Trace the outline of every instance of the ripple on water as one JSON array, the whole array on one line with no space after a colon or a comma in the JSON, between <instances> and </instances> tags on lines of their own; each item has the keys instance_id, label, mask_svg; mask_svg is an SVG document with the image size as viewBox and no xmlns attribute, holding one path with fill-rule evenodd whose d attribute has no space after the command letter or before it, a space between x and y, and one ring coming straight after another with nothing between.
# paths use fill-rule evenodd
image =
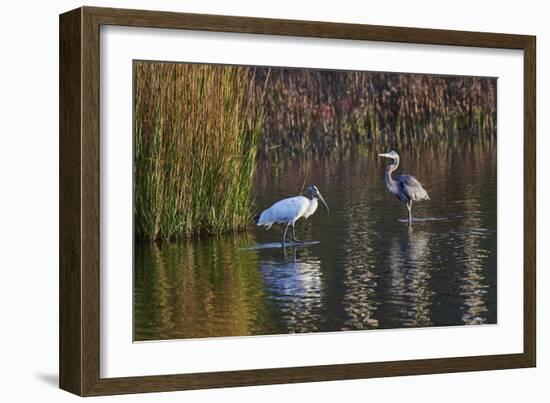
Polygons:
<instances>
[{"instance_id":1,"label":"ripple on water","mask_svg":"<svg viewBox=\"0 0 550 403\"><path fill-rule=\"evenodd\" d=\"M403 171L417 175L432 195L432 202L416 204L413 208L414 219L412 230L408 230L405 206L388 193L384 184L380 162L368 156L345 161L331 160L297 162L297 166L283 163L258 168L259 179L255 185L255 205L262 209L284 196L296 194L301 188L305 178L318 186L331 209L330 215L321 209L308 219L296 222L296 233L299 239L312 240L307 244L281 246L282 227L275 227L267 231L252 227L245 233L210 238L206 237L179 244L157 246L136 244L134 274L134 332L137 340L270 334L496 323L496 148L471 148L451 150L444 156L419 159L415 153L401 155Z\"/></svg>"}]
</instances>

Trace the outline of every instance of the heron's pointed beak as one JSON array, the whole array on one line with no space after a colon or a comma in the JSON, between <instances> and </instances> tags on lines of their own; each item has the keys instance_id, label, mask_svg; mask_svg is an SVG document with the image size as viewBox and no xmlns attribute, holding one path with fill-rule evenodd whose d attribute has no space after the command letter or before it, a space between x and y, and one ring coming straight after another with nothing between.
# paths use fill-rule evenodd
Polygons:
<instances>
[{"instance_id":1,"label":"heron's pointed beak","mask_svg":"<svg viewBox=\"0 0 550 403\"><path fill-rule=\"evenodd\" d=\"M393 156L389 153L382 153L384 154L379 154L380 157L391 158L393 159Z\"/></svg>"},{"instance_id":2,"label":"heron's pointed beak","mask_svg":"<svg viewBox=\"0 0 550 403\"><path fill-rule=\"evenodd\" d=\"M327 210L327 213L331 213L330 212L329 208L320 192L317 192L318 197L324 205Z\"/></svg>"}]
</instances>

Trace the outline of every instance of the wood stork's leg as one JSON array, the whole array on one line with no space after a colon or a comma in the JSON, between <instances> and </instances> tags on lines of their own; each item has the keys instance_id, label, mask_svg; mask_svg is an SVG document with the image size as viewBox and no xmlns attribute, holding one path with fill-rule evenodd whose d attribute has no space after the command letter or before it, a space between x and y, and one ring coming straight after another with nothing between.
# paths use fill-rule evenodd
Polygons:
<instances>
[{"instance_id":1,"label":"wood stork's leg","mask_svg":"<svg viewBox=\"0 0 550 403\"><path fill-rule=\"evenodd\" d=\"M412 226L412 200L408 202L407 201L408 216L408 220L409 226Z\"/></svg>"},{"instance_id":2,"label":"wood stork's leg","mask_svg":"<svg viewBox=\"0 0 550 403\"><path fill-rule=\"evenodd\" d=\"M283 233L282 244L283 249L285 247L285 243L286 235L288 228L291 223L289 222L288 222Z\"/></svg>"},{"instance_id":3,"label":"wood stork's leg","mask_svg":"<svg viewBox=\"0 0 550 403\"><path fill-rule=\"evenodd\" d=\"M303 242L301 241L296 238L295 231L295 222L296 221L292 222L292 229L293 241L299 243Z\"/></svg>"}]
</instances>

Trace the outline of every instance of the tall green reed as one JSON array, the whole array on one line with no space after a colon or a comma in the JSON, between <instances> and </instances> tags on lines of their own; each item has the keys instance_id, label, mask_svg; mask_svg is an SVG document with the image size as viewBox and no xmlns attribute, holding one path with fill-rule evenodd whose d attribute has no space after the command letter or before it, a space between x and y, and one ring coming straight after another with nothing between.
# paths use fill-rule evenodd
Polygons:
<instances>
[{"instance_id":1,"label":"tall green reed","mask_svg":"<svg viewBox=\"0 0 550 403\"><path fill-rule=\"evenodd\" d=\"M215 234L242 229L250 219L250 195L260 132L264 115L263 104L263 87L259 86L252 69L246 67L144 62L135 62L135 104L134 119L135 141L134 174L134 217L136 238L151 240L181 238L196 234Z\"/></svg>"}]
</instances>

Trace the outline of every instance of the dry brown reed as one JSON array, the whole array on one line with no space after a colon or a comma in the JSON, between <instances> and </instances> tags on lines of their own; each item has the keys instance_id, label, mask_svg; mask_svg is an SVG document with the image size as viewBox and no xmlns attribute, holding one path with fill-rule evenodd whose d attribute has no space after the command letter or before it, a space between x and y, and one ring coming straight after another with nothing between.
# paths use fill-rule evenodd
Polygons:
<instances>
[{"instance_id":1,"label":"dry brown reed","mask_svg":"<svg viewBox=\"0 0 550 403\"><path fill-rule=\"evenodd\" d=\"M259 148L260 156L276 158L281 155L327 155L359 148L391 144L397 147L414 147L444 141L477 138L492 140L496 138L496 78L446 76L348 71L329 71L280 68L271 70L266 99L266 113ZM258 67L256 77L261 83L267 70Z\"/></svg>"}]
</instances>

